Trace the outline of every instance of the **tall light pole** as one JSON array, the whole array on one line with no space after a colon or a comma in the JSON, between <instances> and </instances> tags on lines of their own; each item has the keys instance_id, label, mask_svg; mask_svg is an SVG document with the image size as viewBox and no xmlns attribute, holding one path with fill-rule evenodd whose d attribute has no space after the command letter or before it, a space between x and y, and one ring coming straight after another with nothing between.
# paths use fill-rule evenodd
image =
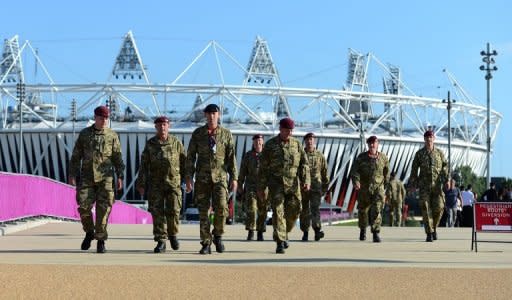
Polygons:
<instances>
[{"instance_id":1,"label":"tall light pole","mask_svg":"<svg viewBox=\"0 0 512 300\"><path fill-rule=\"evenodd\" d=\"M23 82L19 82L18 84L17 82L17 95L19 103L19 122L20 120L19 127L19 167L18 169L19 173L22 173L23 167L23 147L24 149L23 140L23 133L22 129L23 117L23 104L25 96L25 85Z\"/></svg>"},{"instance_id":2,"label":"tall light pole","mask_svg":"<svg viewBox=\"0 0 512 300\"><path fill-rule=\"evenodd\" d=\"M450 180L452 178L451 159L451 113L452 103L455 103L456 101L450 98L450 91L448 91L447 98L442 100L443 103L447 103L448 119L448 170L448 176Z\"/></svg>"},{"instance_id":3,"label":"tall light pole","mask_svg":"<svg viewBox=\"0 0 512 300\"><path fill-rule=\"evenodd\" d=\"M491 138L490 119L490 112L491 90L491 86L492 72L497 70L497 66L490 66L495 63L493 56L497 56L497 50L490 50L490 43L487 43L487 47L486 51L483 50L479 53L483 56L482 60L485 64L480 66L480 70L484 71L486 72L485 79L487 83L487 137L486 141L487 147L487 161L486 159L487 167L487 187L489 187L491 182L490 167Z\"/></svg>"}]
</instances>

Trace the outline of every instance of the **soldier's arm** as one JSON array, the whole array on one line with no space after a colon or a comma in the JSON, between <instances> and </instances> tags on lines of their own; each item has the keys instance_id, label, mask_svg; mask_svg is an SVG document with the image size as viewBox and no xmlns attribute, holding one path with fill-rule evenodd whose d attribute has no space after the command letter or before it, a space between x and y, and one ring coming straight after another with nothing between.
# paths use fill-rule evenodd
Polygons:
<instances>
[{"instance_id":1,"label":"soldier's arm","mask_svg":"<svg viewBox=\"0 0 512 300\"><path fill-rule=\"evenodd\" d=\"M186 166L186 156L183 144L179 141L178 142L179 159L180 173L180 181L184 180L186 171L185 172Z\"/></svg>"},{"instance_id":2,"label":"soldier's arm","mask_svg":"<svg viewBox=\"0 0 512 300\"><path fill-rule=\"evenodd\" d=\"M410 188L415 188L416 186L416 182L418 174L419 164L419 150L415 155L413 160L410 174L409 183Z\"/></svg>"},{"instance_id":3,"label":"soldier's arm","mask_svg":"<svg viewBox=\"0 0 512 300\"><path fill-rule=\"evenodd\" d=\"M385 156L383 157L385 165L383 170L384 180L385 185L387 185L389 183L390 179L390 170L389 161L387 157L387 156L383 155Z\"/></svg>"},{"instance_id":4,"label":"soldier's arm","mask_svg":"<svg viewBox=\"0 0 512 300\"><path fill-rule=\"evenodd\" d=\"M266 147L270 144L266 143L265 142L265 146L264 146L261 154L260 163L260 167L258 172L257 185L257 189L259 193L264 193L262 192L266 189L268 182L268 172L270 159L269 155L271 150L270 151L270 147Z\"/></svg>"},{"instance_id":5,"label":"soldier's arm","mask_svg":"<svg viewBox=\"0 0 512 300\"><path fill-rule=\"evenodd\" d=\"M300 158L300 166L299 164L300 176L301 182L306 190L309 190L309 188L311 184L311 176L310 172L308 159L306 154L303 148L299 144Z\"/></svg>"},{"instance_id":6,"label":"soldier's arm","mask_svg":"<svg viewBox=\"0 0 512 300\"><path fill-rule=\"evenodd\" d=\"M247 152L242 158L240 167L240 171L238 177L238 186L240 191L243 187L243 183L244 184L247 172L247 168L248 160L247 162L248 157Z\"/></svg>"},{"instance_id":7,"label":"soldier's arm","mask_svg":"<svg viewBox=\"0 0 512 300\"><path fill-rule=\"evenodd\" d=\"M114 135L113 152L113 160L116 171L116 174L119 180L124 178L124 173L125 167L122 156L120 140L116 132Z\"/></svg>"},{"instance_id":8,"label":"soldier's arm","mask_svg":"<svg viewBox=\"0 0 512 300\"><path fill-rule=\"evenodd\" d=\"M358 189L360 188L360 181L359 162L359 155L355 160L353 165L352 168L350 177L352 180L353 184L357 190Z\"/></svg>"},{"instance_id":9,"label":"soldier's arm","mask_svg":"<svg viewBox=\"0 0 512 300\"><path fill-rule=\"evenodd\" d=\"M70 160L69 165L69 173L68 175L69 179L69 183L73 185L76 185L76 177L80 170L80 164L83 157L84 134L80 133L75 144Z\"/></svg>"},{"instance_id":10,"label":"soldier's arm","mask_svg":"<svg viewBox=\"0 0 512 300\"><path fill-rule=\"evenodd\" d=\"M149 170L149 157L148 144L146 141L146 144L142 153L141 158L141 162L139 168L138 175L135 186L141 195L144 194L144 190L146 186L147 174Z\"/></svg>"},{"instance_id":11,"label":"soldier's arm","mask_svg":"<svg viewBox=\"0 0 512 300\"><path fill-rule=\"evenodd\" d=\"M237 179L238 175L236 159L235 151L235 147L233 139L231 132L228 132L227 137L226 155L227 169L230 176L230 180L236 184Z\"/></svg>"},{"instance_id":12,"label":"soldier's arm","mask_svg":"<svg viewBox=\"0 0 512 300\"><path fill-rule=\"evenodd\" d=\"M327 163L325 158L322 153L320 157L321 159L321 173L322 189L322 193L326 193L328 189L329 181L328 175L327 172Z\"/></svg>"},{"instance_id":13,"label":"soldier's arm","mask_svg":"<svg viewBox=\"0 0 512 300\"><path fill-rule=\"evenodd\" d=\"M197 137L196 132L194 132L191 137L191 139L188 146L186 158L185 171L185 178L187 182L191 182L192 179L196 170L195 164L196 160L197 152Z\"/></svg>"}]
</instances>

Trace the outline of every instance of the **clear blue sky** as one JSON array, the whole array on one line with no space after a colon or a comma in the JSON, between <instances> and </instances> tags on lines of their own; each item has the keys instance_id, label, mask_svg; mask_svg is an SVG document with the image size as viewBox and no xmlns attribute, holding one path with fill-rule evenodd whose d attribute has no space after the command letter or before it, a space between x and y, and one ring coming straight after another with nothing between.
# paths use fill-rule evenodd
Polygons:
<instances>
[{"instance_id":1,"label":"clear blue sky","mask_svg":"<svg viewBox=\"0 0 512 300\"><path fill-rule=\"evenodd\" d=\"M405 0L371 1L352 0L312 1L289 0L281 1L191 1L47 1L8 1L2 4L2 16L0 20L0 37L9 38L18 33L20 41L29 40L38 49L55 81L60 83L103 82L111 69L122 38L129 29L133 31L152 81L163 83L174 79L210 40L216 40L229 51L234 50L243 66L247 63L255 37L259 35L267 40L282 80L287 86L319 88L340 88L346 77L347 48L353 48L362 53L371 52L383 62L400 67L404 81L418 95L444 97L448 88L448 83L441 70L446 67L478 102L485 106L486 87L483 72L478 69L481 63L480 52L489 41L499 54L496 59L499 70L494 73L492 107L504 116L495 147L491 175L512 177L512 160L508 154L512 143L508 140L512 131L510 91L512 87L512 3L508 0L451 0L410 1Z\"/></svg>"}]
</instances>

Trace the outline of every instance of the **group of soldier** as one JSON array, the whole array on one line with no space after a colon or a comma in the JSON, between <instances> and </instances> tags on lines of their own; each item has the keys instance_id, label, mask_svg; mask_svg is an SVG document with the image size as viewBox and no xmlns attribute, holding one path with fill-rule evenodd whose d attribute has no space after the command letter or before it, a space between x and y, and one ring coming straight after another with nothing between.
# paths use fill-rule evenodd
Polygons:
<instances>
[{"instance_id":1,"label":"group of soldier","mask_svg":"<svg viewBox=\"0 0 512 300\"><path fill-rule=\"evenodd\" d=\"M204 110L206 124L195 129L191 137L187 151L179 140L169 133L170 121L165 115L154 119L156 134L147 141L141 156L138 175L135 185L137 191L148 198L148 209L153 219L154 253L165 253L168 239L173 250L178 250L180 246L178 239L180 213L182 206L182 194L181 183L185 182L186 193L194 191L193 198L199 212L201 254L211 254L212 243L219 254L226 250L222 238L228 212L228 198L230 191L243 193L246 213L245 227L248 232L247 240L253 240L255 231L258 242L264 240L266 214L269 203L272 210L273 239L276 244L276 253L281 254L289 247L288 236L298 218L303 233L302 240L308 242L310 226L314 232L314 240L318 241L324 237L320 217L320 200L327 192L329 183L326 160L321 152L316 149L316 138L314 133L305 134L302 143L291 135L296 124L289 117L279 121L279 133L265 142L261 134L253 135L253 148L243 156L238 174L233 136L229 130L219 125L220 109L216 104L208 104ZM108 127L109 111L104 105L94 109L94 124L82 130L77 140L70 160L69 183L77 187L76 199L85 236L81 245L81 250L88 250L93 240L97 240L97 253L106 253L105 242L108 238L107 224L114 200L114 185L120 190L123 185L124 166L119 139L116 133ZM382 218L382 208L386 198L390 200L396 226L401 218L400 202L405 193L401 182L390 175L389 161L384 153L378 151L379 141L375 135L367 138L368 150L357 156L352 169L351 179L358 196L358 219L360 231L360 240L366 240L366 228L370 226L374 242L382 242L379 235ZM427 237L426 242L437 239L436 229L443 211L442 184L446 178L446 161L441 151L434 147L434 133L428 130L424 136L426 146L417 152L412 165L410 186L419 188L420 200ZM93 220L92 210L96 204L96 220ZM213 210L213 220L208 216Z\"/></svg>"}]
</instances>

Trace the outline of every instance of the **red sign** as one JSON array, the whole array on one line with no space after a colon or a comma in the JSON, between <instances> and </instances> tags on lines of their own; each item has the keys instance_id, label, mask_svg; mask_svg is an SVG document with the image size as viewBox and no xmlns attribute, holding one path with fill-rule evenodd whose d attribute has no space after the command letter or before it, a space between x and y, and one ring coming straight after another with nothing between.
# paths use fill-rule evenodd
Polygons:
<instances>
[{"instance_id":1,"label":"red sign","mask_svg":"<svg viewBox=\"0 0 512 300\"><path fill-rule=\"evenodd\" d=\"M503 202L479 202L474 204L474 211L475 225L476 231L510 232L512 232L512 203L510 202L503 203Z\"/></svg>"}]
</instances>

